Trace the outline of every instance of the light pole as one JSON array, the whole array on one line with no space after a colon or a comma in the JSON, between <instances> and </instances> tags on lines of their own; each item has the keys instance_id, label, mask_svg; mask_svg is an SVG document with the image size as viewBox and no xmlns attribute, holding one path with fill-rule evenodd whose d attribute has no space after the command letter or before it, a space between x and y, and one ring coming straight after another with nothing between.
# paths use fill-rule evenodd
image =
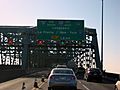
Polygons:
<instances>
[{"instance_id":1,"label":"light pole","mask_svg":"<svg viewBox=\"0 0 120 90\"><path fill-rule=\"evenodd\" d=\"M102 15L101 20L102 18L101 23L101 70L103 70L103 0L102 1Z\"/></svg>"}]
</instances>

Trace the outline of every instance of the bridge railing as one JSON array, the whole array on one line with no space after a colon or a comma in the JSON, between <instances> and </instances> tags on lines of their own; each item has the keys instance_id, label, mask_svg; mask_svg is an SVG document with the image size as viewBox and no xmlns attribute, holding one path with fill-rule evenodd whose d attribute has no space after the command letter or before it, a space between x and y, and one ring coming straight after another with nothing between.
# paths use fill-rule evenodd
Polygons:
<instances>
[{"instance_id":1,"label":"bridge railing","mask_svg":"<svg viewBox=\"0 0 120 90\"><path fill-rule=\"evenodd\" d=\"M111 81L116 82L119 78L120 74L107 72L104 72L103 74L103 78Z\"/></svg>"},{"instance_id":2,"label":"bridge railing","mask_svg":"<svg viewBox=\"0 0 120 90\"><path fill-rule=\"evenodd\" d=\"M22 67L23 66L17 65L0 65L0 71L4 71L13 70L19 70L20 69L21 71Z\"/></svg>"}]
</instances>

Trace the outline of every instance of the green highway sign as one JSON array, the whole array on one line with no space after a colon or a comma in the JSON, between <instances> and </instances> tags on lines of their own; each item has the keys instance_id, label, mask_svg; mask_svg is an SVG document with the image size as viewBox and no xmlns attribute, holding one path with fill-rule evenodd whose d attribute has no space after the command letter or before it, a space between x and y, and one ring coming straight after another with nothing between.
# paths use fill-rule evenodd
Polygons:
<instances>
[{"instance_id":1,"label":"green highway sign","mask_svg":"<svg viewBox=\"0 0 120 90\"><path fill-rule=\"evenodd\" d=\"M39 33L38 38L38 39L43 40L84 40L85 38L84 24L84 20L50 20L42 19L38 19L37 22L37 29Z\"/></svg>"}]
</instances>

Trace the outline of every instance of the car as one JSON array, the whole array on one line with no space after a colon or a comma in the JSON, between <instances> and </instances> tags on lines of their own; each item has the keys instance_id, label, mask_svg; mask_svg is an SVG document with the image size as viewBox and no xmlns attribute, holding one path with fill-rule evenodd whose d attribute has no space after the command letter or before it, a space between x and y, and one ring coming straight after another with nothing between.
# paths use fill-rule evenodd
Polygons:
<instances>
[{"instance_id":1,"label":"car","mask_svg":"<svg viewBox=\"0 0 120 90\"><path fill-rule=\"evenodd\" d=\"M50 74L48 78L48 90L51 90L55 88L62 88L60 87L65 88L69 88L73 90L77 90L77 79L73 70L69 68L56 68L52 69Z\"/></svg>"},{"instance_id":2,"label":"car","mask_svg":"<svg viewBox=\"0 0 120 90\"><path fill-rule=\"evenodd\" d=\"M114 90L120 90L120 73L116 79L115 87Z\"/></svg>"},{"instance_id":3,"label":"car","mask_svg":"<svg viewBox=\"0 0 120 90\"><path fill-rule=\"evenodd\" d=\"M87 81L93 81L102 82L102 73L100 69L98 68L88 68L85 72L84 79Z\"/></svg>"},{"instance_id":4,"label":"car","mask_svg":"<svg viewBox=\"0 0 120 90\"><path fill-rule=\"evenodd\" d=\"M67 65L64 65L60 64L55 67L57 68L67 68Z\"/></svg>"},{"instance_id":5,"label":"car","mask_svg":"<svg viewBox=\"0 0 120 90\"><path fill-rule=\"evenodd\" d=\"M117 82L116 82L114 90L120 90L120 74Z\"/></svg>"}]
</instances>

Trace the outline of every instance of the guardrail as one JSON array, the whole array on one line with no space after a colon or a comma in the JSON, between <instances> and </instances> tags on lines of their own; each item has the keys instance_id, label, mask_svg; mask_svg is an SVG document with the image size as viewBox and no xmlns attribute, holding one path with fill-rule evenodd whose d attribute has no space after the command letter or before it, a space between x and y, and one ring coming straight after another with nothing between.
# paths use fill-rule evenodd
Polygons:
<instances>
[{"instance_id":1,"label":"guardrail","mask_svg":"<svg viewBox=\"0 0 120 90\"><path fill-rule=\"evenodd\" d=\"M0 65L1 68L0 69L0 83L3 82L13 79L23 76L25 76L33 73L38 72L49 70L49 68L37 68L24 70L19 67L16 68L16 66L11 67L13 66L5 66L7 67L4 66L1 66ZM2 69L2 68L4 67L6 68L7 69ZM9 67L11 68L8 68ZM14 68L14 69L13 70L13 68Z\"/></svg>"},{"instance_id":2,"label":"guardrail","mask_svg":"<svg viewBox=\"0 0 120 90\"><path fill-rule=\"evenodd\" d=\"M5 81L13 79L21 76L24 75L25 71L21 69L10 69L8 70L0 70L0 83Z\"/></svg>"}]
</instances>

